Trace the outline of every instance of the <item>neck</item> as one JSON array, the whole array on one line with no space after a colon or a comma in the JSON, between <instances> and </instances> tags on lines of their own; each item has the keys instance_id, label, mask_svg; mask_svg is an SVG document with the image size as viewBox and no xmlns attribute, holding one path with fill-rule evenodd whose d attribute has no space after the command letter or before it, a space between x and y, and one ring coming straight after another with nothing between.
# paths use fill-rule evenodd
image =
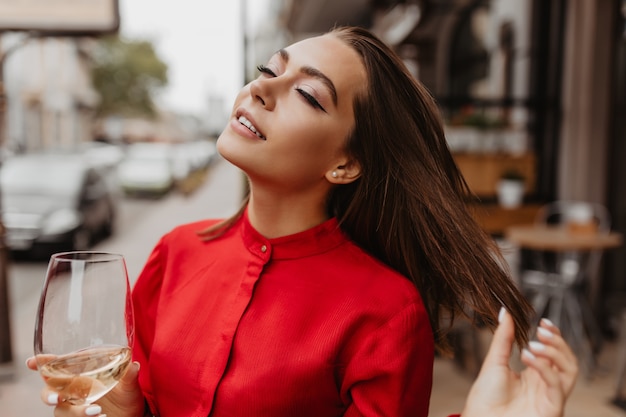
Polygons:
<instances>
[{"instance_id":1,"label":"neck","mask_svg":"<svg viewBox=\"0 0 626 417\"><path fill-rule=\"evenodd\" d=\"M325 204L325 193L320 196L315 196L310 194L300 195L277 196L273 193L260 191L251 186L248 208L248 217L251 224L259 233L268 238L274 238L293 234L307 230L328 220Z\"/></svg>"}]
</instances>

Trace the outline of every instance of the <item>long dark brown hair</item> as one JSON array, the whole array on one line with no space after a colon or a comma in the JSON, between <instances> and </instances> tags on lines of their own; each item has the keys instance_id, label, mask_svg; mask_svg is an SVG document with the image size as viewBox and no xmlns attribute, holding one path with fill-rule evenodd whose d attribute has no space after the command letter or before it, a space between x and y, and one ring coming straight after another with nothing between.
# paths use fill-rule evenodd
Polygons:
<instances>
[{"instance_id":1,"label":"long dark brown hair","mask_svg":"<svg viewBox=\"0 0 626 417\"><path fill-rule=\"evenodd\" d=\"M516 340L521 346L527 342L531 308L510 277L495 241L475 222L467 203L471 193L447 147L438 106L425 87L410 74L401 60L389 47L367 30L355 27L339 27L329 32L351 46L360 55L367 74L367 87L354 101L355 127L347 141L347 153L361 165L361 177L352 183L336 187L330 193L327 206L329 215L337 218L341 228L356 244L410 279L420 292L427 308L437 347L441 352L449 352L446 333L459 315L495 328L499 310L503 305L512 315L516 325ZM243 213L243 207L234 217L201 234L211 239L227 228Z\"/></svg>"}]
</instances>

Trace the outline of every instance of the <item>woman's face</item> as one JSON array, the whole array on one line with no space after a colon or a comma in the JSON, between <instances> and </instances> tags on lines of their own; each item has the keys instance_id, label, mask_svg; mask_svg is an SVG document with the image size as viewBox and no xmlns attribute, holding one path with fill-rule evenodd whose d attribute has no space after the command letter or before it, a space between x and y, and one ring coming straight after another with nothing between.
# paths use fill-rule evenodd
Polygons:
<instances>
[{"instance_id":1,"label":"woman's face","mask_svg":"<svg viewBox=\"0 0 626 417\"><path fill-rule=\"evenodd\" d=\"M261 182L285 191L292 190L302 191L333 180L332 171L338 171L339 181L348 177L343 167L349 162L344 152L346 140L354 125L353 103L355 95L365 89L366 79L364 68L357 53L339 39L330 34L302 41L276 53L265 66L259 66L260 76L243 88L236 99L230 121L218 140L218 149L222 156L247 173L253 184Z\"/></svg>"}]
</instances>

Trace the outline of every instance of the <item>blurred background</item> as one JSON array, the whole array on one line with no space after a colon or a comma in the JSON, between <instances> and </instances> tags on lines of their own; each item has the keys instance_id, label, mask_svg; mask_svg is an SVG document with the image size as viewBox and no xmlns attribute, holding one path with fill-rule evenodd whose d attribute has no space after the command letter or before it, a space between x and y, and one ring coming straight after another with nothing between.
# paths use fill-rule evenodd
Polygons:
<instances>
[{"instance_id":1,"label":"blurred background","mask_svg":"<svg viewBox=\"0 0 626 417\"><path fill-rule=\"evenodd\" d=\"M561 314L582 359L582 374L566 416L626 417L626 248L622 243L626 221L626 0L259 0L219 1L183 0L0 0L0 316L0 416L30 416L51 414L39 401L40 376L24 369L23 362L31 353L35 310L49 254L59 250L94 248L124 253L133 281L159 236L174 225L203 218L227 216L237 208L245 191L241 174L215 154L215 139L227 122L234 97L245 83L256 77L256 67L284 45L346 23L369 28L396 50L414 76L429 89L440 105L449 147L475 196L470 202L480 224L500 243L516 281L528 295L555 314L555 294L568 294ZM452 333L456 357L437 359L431 413L435 417L459 411L489 342L489 332L459 324ZM609 243L567 249L565 264L558 261L565 250L531 242L519 238L518 227L543 222L546 206L557 201L575 202L602 212L593 232L606 233ZM550 252L552 269L527 279L527 272L537 272L537 252ZM505 194L505 184L517 183L518 196Z\"/></svg>"}]
</instances>

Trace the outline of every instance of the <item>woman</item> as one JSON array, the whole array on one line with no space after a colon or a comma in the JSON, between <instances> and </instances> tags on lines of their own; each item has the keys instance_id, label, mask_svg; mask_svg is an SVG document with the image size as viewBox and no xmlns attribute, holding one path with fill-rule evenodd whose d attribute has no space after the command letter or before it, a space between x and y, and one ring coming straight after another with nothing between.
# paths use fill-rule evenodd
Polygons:
<instances>
[{"instance_id":1,"label":"woman","mask_svg":"<svg viewBox=\"0 0 626 417\"><path fill-rule=\"evenodd\" d=\"M492 328L496 325L499 308L506 306L509 330L521 346L527 342L529 306L500 266L497 248L472 218L465 205L469 192L448 150L435 103L422 86L414 81L396 55L369 32L356 28L339 28L323 36L304 40L276 53L236 98L231 120L217 142L220 155L247 173L250 195L240 212L227 221L205 221L179 227L160 239L132 291L137 320L134 358L141 367L138 390L134 379L136 369L101 403L109 417L146 415L173 416L427 416L435 348L448 352L445 332L457 316L468 311ZM528 359L533 375L564 398L569 392L577 366L567 366L570 353L555 328L549 326L550 341L533 361ZM82 415L102 410L63 406L62 399L56 415Z\"/></svg>"}]
</instances>

